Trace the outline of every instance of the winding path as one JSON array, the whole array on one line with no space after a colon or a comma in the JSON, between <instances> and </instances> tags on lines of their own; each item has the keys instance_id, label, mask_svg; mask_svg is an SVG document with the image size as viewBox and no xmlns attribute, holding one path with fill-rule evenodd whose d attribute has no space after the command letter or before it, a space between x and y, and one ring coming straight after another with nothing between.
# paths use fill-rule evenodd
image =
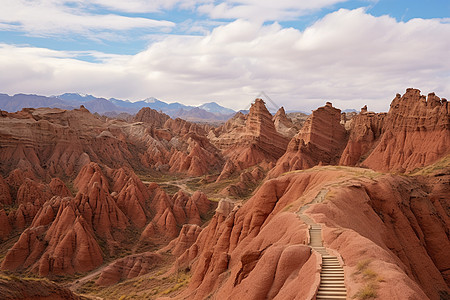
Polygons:
<instances>
[{"instance_id":1,"label":"winding path","mask_svg":"<svg viewBox=\"0 0 450 300\"><path fill-rule=\"evenodd\" d=\"M320 283L316 297L317 300L336 300L347 299L347 294L344 279L344 271L342 266L341 266L337 257L330 254L327 249L323 246L321 225L314 222L313 220L303 213L310 206L309 204L304 206L299 210L298 215L301 220L305 222L309 227L310 239L309 246L316 251L322 256L322 266L320 276ZM322 201L327 191L322 189L311 203L317 203Z\"/></svg>"}]
</instances>

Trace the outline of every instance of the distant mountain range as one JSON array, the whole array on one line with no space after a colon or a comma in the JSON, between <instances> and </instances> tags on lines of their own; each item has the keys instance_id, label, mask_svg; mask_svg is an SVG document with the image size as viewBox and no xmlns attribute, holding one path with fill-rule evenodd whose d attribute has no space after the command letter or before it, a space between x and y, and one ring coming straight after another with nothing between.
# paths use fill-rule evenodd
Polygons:
<instances>
[{"instance_id":1,"label":"distant mountain range","mask_svg":"<svg viewBox=\"0 0 450 300\"><path fill-rule=\"evenodd\" d=\"M226 108L214 102L206 103L197 107L184 105L180 103L167 103L152 97L144 100L133 102L127 100L98 98L94 96L75 93L66 93L59 95L50 97L37 95L25 94L18 94L11 96L4 94L0 94L0 109L10 112L18 111L24 108L33 107L47 107L67 109L77 108L82 104L91 112L113 117L122 113L134 114L144 107L149 107L156 110L161 111L173 118L179 117L191 121L223 121L228 119L237 112L231 109Z\"/></svg>"}]
</instances>

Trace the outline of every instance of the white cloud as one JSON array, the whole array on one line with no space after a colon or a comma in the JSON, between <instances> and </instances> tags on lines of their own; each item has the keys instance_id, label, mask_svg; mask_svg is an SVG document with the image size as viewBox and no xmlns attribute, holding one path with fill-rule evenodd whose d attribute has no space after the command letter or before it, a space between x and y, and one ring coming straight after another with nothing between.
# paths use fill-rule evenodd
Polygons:
<instances>
[{"instance_id":1,"label":"white cloud","mask_svg":"<svg viewBox=\"0 0 450 300\"><path fill-rule=\"evenodd\" d=\"M329 7L335 4L348 1L349 0L280 0L276 1L270 0L224 0L226 1L221 1L217 4L213 3L205 4L199 7L200 12L207 14L216 19L224 18L229 19L236 19L240 18L245 19L263 21L276 21L293 19L324 8Z\"/></svg>"},{"instance_id":2,"label":"white cloud","mask_svg":"<svg viewBox=\"0 0 450 300\"><path fill-rule=\"evenodd\" d=\"M176 26L173 22L156 20L138 17L133 17L123 16L116 14L104 14L92 13L85 7L77 5L74 6L66 5L75 1L33 0L2 0L2 6L0 12L0 30L11 30L22 31L30 35L37 36L57 36L63 34L77 34L93 38L102 39L106 36L105 31L124 31L139 28L155 28L163 30ZM117 34L113 36L116 38Z\"/></svg>"},{"instance_id":3,"label":"white cloud","mask_svg":"<svg viewBox=\"0 0 450 300\"><path fill-rule=\"evenodd\" d=\"M328 101L340 108L359 108L366 104L373 110L386 111L390 102L397 92L402 93L409 87L419 88L425 93L433 91L442 97L450 98L450 62L447 58L450 47L450 24L437 19L430 20L414 19L405 23L386 16L376 17L367 14L363 9L351 10L342 9L328 15L302 32L292 28L284 28L276 23L264 27L257 22L239 20L217 27L205 36L168 36L150 45L148 49L134 56L110 56L97 53L86 53L100 59L100 63L88 63L76 59L85 53L61 52L35 48L4 45L0 47L0 69L9 71L0 73L0 84L4 92L11 93L21 92L38 93L50 95L70 91L77 91L105 97L112 97L136 100L152 96L168 101L179 101L194 105L211 100L236 109L244 108L261 91L265 91L277 103L289 109L313 110Z\"/></svg>"},{"instance_id":4,"label":"white cloud","mask_svg":"<svg viewBox=\"0 0 450 300\"><path fill-rule=\"evenodd\" d=\"M155 12L159 12L164 10L168 10L172 9L176 7L183 9L194 9L198 5L207 3L214 2L214 0L154 0L150 1L146 0L129 0L125 1L121 0L77 0L78 3L88 7L93 5L98 5L116 11L129 12L134 13Z\"/></svg>"}]
</instances>

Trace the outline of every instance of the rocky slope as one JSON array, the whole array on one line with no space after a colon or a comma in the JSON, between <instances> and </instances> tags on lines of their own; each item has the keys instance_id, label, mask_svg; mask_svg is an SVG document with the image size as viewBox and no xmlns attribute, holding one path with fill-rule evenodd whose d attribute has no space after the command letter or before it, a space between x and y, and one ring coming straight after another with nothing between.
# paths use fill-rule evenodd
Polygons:
<instances>
[{"instance_id":1,"label":"rocky slope","mask_svg":"<svg viewBox=\"0 0 450 300\"><path fill-rule=\"evenodd\" d=\"M266 182L251 199L239 209L221 205L210 223L200 234L197 240L178 260L178 266L189 265L192 271L192 278L188 289L178 298L201 299L210 296L222 299L244 298L249 299L284 299L289 295L295 295L301 299L309 299L310 292L314 293L318 283L311 278L320 266L316 256L306 247L308 236L307 227L300 218L300 208L310 202L310 208L303 212L316 222L323 224L325 246L338 253L344 262L345 280L350 298L366 286L368 280L359 278L359 265L367 263L369 271L365 272L374 278L374 290L381 299L439 299L440 295L449 295L448 269L450 261L444 253L449 246L450 219L444 207L448 206L450 171L448 167L426 180L420 177L405 178L401 176L385 175L354 168L317 167L307 171L292 173ZM443 179L437 185L435 175Z\"/></svg>"}]
</instances>

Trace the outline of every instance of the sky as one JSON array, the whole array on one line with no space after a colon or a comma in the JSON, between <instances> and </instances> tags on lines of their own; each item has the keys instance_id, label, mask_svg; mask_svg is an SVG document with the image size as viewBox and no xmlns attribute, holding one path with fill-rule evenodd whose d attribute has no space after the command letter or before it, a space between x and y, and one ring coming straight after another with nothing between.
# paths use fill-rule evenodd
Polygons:
<instances>
[{"instance_id":1,"label":"sky","mask_svg":"<svg viewBox=\"0 0 450 300\"><path fill-rule=\"evenodd\" d=\"M9 94L24 93L50 96L70 92L134 101L154 97L166 102L179 102L191 106L213 101L235 110L248 108L250 103L264 91L277 106L283 106L288 110L308 111L324 105L328 100L341 109L358 109L365 105L372 111L388 111L390 103L397 93L403 94L408 87L419 88L425 95L432 91L442 98L450 98L450 0L253 0L44 0L0 0L0 92Z\"/></svg>"}]
</instances>

